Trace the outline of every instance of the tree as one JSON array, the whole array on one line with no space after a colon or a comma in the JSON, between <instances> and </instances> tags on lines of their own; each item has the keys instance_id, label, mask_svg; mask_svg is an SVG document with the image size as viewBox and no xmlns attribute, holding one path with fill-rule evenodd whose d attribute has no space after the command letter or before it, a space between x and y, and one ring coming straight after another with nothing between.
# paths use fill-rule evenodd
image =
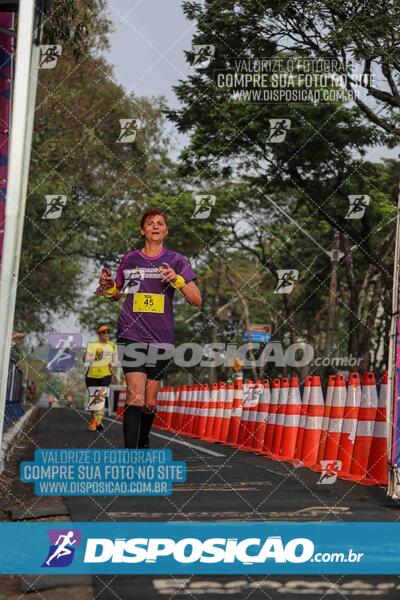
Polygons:
<instances>
[{"instance_id":1,"label":"tree","mask_svg":"<svg viewBox=\"0 0 400 600\"><path fill-rule=\"evenodd\" d=\"M198 32L194 43L216 43L226 56L263 58L276 52L280 57L287 51L292 57L301 56L316 59L326 59L333 64L342 63L348 89L354 92L356 105L371 122L396 137L400 136L399 119L400 96L399 87L400 61L398 4L392 0L306 0L260 0L256 4L250 0L240 0L233 4L227 0L208 0L204 3L190 0L183 3L185 13L189 19L198 21ZM360 90L364 90L366 94L360 94Z\"/></svg>"},{"instance_id":2,"label":"tree","mask_svg":"<svg viewBox=\"0 0 400 600\"><path fill-rule=\"evenodd\" d=\"M293 340L309 336L320 352L333 346L336 353L346 342L347 351L362 357L362 367L367 368L370 360L369 352L375 335L375 324L386 307L390 284L390 257L393 235L394 199L397 163L375 164L367 160L375 147L393 139L384 133L385 128L369 122L360 108L337 101L323 103L295 104L256 103L246 99L234 99L230 91L216 86L216 73L225 70L230 57L259 58L288 57L289 27L288 38L274 37L273 18L278 18L271 2L253 3L242 1L233 4L222 0L210 0L203 3L186 1L183 8L189 18L196 21L197 29L193 44L215 44L215 55L208 68L195 71L175 88L182 107L167 114L180 130L190 135L190 140L181 157L181 173L200 178L209 184L216 177L223 181L218 199L229 196L237 201L228 221L231 234L226 240L227 249L233 245L259 261L259 269L268 271L276 284L278 269L298 269L300 285L295 286L293 294L273 298L272 306L281 305L284 316L279 328ZM371 202L363 219L347 218L350 196L370 196ZM271 143L272 119L286 120L290 125L283 143ZM332 295L337 285L336 329L325 338L326 314L332 314ZM332 273L331 250L338 240L343 257L337 265L338 274ZM270 279L262 297L267 300L273 292ZM316 3L307 3L304 14L312 16ZM307 56L305 49L293 46L292 50ZM289 9L289 3L279 3L280 7ZM189 62L193 57L193 51L187 53Z\"/></svg>"},{"instance_id":3,"label":"tree","mask_svg":"<svg viewBox=\"0 0 400 600\"><path fill-rule=\"evenodd\" d=\"M301 2L284 0L276 2L260 2L265 11L263 23L265 35L270 40L279 41L280 47L291 51L306 53L311 57L334 59L342 63L346 74L348 88L354 92L356 104L368 119L390 134L400 137L399 117L400 99L400 49L399 45L400 25L398 15L398 4L390 0L330 0ZM360 89L365 89L366 97L360 94ZM249 8L249 3L244 1L243 5Z\"/></svg>"},{"instance_id":4,"label":"tree","mask_svg":"<svg viewBox=\"0 0 400 600\"><path fill-rule=\"evenodd\" d=\"M104 10L107 5L106 0L53 0L49 14L45 16L43 30L43 44L61 44L69 47L72 51L75 58L90 54L94 51L103 49L108 46L108 36L111 26L111 22L105 15Z\"/></svg>"},{"instance_id":5,"label":"tree","mask_svg":"<svg viewBox=\"0 0 400 600\"><path fill-rule=\"evenodd\" d=\"M148 197L160 191L168 180L171 164L168 155L168 140L163 131L163 100L142 98L127 94L113 79L112 69L102 56L97 56L83 45L78 56L70 47L78 42L71 33L55 68L40 71L31 164L16 313L16 328L39 332L48 329L55 316L61 320L77 310L79 300L94 288L94 271L130 246L136 234L132 230L132 224ZM129 143L119 143L120 119L135 118L141 122L135 140ZM66 196L66 204L59 219L43 219L46 208L46 196ZM104 42L100 36L108 30L101 14L92 22L88 36L95 49ZM78 24L86 13L77 12ZM75 24L71 22L69 27L75 31ZM58 30L57 18L54 27Z\"/></svg>"}]
</instances>

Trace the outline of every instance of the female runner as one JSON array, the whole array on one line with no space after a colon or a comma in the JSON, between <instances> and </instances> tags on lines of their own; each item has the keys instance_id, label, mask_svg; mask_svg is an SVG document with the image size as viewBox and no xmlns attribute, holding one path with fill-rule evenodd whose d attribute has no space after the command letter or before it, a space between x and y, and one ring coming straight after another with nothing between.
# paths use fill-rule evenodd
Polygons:
<instances>
[{"instance_id":1,"label":"female runner","mask_svg":"<svg viewBox=\"0 0 400 600\"><path fill-rule=\"evenodd\" d=\"M168 233L168 220L166 214L160 209L154 208L145 212L141 220L141 234L144 241L144 247L130 251L124 255L116 273L115 281L105 269L100 277L99 284L105 288L104 295L116 301L125 296L118 323L117 340L119 355L127 385L127 399L124 413L123 426L125 448L149 448L149 434L155 415L156 400L162 378L171 359L174 340L173 301L175 290L179 290L193 306L201 307L202 302L201 293L195 282L196 276L188 261L182 254L164 247L164 240Z\"/></svg>"},{"instance_id":2,"label":"female runner","mask_svg":"<svg viewBox=\"0 0 400 600\"><path fill-rule=\"evenodd\" d=\"M118 383L118 379L112 365L116 359L116 347L114 342L110 341L110 329L106 324L102 324L97 327L98 339L89 343L83 356L83 362L88 364L85 381L90 396L90 388L94 389L109 388L113 376L116 383ZM104 427L102 423L104 414L104 408L97 410L91 409L92 416L90 424L88 428L89 431L103 431Z\"/></svg>"}]
</instances>

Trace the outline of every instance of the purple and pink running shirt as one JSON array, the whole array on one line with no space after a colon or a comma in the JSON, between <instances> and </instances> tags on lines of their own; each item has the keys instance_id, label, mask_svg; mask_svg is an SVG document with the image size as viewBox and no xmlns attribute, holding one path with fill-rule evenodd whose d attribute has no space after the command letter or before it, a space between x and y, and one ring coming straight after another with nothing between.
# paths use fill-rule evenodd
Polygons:
<instances>
[{"instance_id":1,"label":"purple and pink running shirt","mask_svg":"<svg viewBox=\"0 0 400 600\"><path fill-rule=\"evenodd\" d=\"M117 270L115 279L117 287L121 289L126 296L123 304L118 322L117 333L117 339L124 339L137 342L174 344L174 336L173 300L175 289L167 283L161 281L162 275L159 270L166 262L178 275L182 275L187 283L197 278L188 260L180 253L164 248L158 255L151 257L146 256L139 248L125 254ZM141 308L148 310L153 305L156 312L142 312Z\"/></svg>"}]
</instances>

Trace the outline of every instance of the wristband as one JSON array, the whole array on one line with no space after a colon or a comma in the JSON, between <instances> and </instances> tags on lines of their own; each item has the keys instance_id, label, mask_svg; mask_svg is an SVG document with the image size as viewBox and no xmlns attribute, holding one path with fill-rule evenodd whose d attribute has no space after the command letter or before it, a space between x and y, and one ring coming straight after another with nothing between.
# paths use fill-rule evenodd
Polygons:
<instances>
[{"instance_id":1,"label":"wristband","mask_svg":"<svg viewBox=\"0 0 400 600\"><path fill-rule=\"evenodd\" d=\"M111 298L115 296L117 293L117 289L115 281L114 281L112 286L109 288L105 290L104 294L107 298Z\"/></svg>"},{"instance_id":2,"label":"wristband","mask_svg":"<svg viewBox=\"0 0 400 600\"><path fill-rule=\"evenodd\" d=\"M176 289L182 289L186 284L186 282L182 275L177 275L177 276L171 283L170 281L170 285Z\"/></svg>"}]
</instances>

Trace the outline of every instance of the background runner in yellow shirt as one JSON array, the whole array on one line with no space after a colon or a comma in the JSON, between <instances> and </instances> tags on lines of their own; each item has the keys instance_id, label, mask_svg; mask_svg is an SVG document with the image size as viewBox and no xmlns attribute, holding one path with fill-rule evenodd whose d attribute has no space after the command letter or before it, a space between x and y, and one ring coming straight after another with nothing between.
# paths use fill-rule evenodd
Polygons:
<instances>
[{"instance_id":1,"label":"background runner in yellow shirt","mask_svg":"<svg viewBox=\"0 0 400 600\"><path fill-rule=\"evenodd\" d=\"M91 363L86 373L86 385L90 396L88 409L92 411L92 418L88 429L91 431L104 431L102 421L104 413L104 408L93 408L93 402L91 405L93 387L100 391L109 388L112 376L118 384L118 379L111 364L116 362L117 354L116 344L110 340L110 328L106 325L101 325L97 328L98 340L89 342L83 358L83 363ZM100 393L103 399L104 394Z\"/></svg>"}]
</instances>

